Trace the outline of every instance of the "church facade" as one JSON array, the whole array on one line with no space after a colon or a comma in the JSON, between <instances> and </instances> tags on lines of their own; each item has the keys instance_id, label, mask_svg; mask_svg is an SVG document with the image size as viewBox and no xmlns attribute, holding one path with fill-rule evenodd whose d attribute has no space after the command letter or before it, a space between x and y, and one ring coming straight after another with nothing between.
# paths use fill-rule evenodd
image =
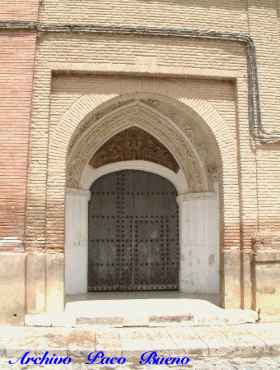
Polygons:
<instances>
[{"instance_id":1,"label":"church facade","mask_svg":"<svg viewBox=\"0 0 280 370\"><path fill-rule=\"evenodd\" d=\"M51 0L21 2L4 1L0 10L0 91L0 195L0 323L24 324L25 314L63 313L66 296L100 292L177 291L187 295L216 295L220 306L227 308L247 308L269 313L279 313L280 291L280 81L279 0L239 0L154 1L136 0L91 1Z\"/></svg>"}]
</instances>

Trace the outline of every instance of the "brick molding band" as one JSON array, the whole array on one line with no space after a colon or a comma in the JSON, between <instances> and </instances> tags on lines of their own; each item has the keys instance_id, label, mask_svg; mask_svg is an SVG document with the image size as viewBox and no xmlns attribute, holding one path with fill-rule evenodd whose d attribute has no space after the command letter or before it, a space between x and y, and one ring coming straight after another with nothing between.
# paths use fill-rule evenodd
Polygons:
<instances>
[{"instance_id":1,"label":"brick molding band","mask_svg":"<svg viewBox=\"0 0 280 370\"><path fill-rule=\"evenodd\" d=\"M256 51L255 44L252 38L248 35L244 33L236 33L196 30L176 28L133 27L119 26L104 26L89 24L82 25L80 24L48 24L40 22L16 21L0 21L0 32L12 32L21 31L43 33L81 33L104 34L113 34L137 36L145 36L186 38L215 40L244 43L247 47L248 84L249 114L249 129L252 137L261 144L272 144L280 142L280 132L266 132L263 126L262 121L260 102Z\"/></svg>"}]
</instances>

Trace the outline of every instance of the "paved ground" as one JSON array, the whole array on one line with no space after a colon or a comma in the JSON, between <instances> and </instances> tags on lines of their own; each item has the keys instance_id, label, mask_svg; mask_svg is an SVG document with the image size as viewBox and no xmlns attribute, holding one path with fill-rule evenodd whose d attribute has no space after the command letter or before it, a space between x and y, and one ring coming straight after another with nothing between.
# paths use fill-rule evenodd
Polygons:
<instances>
[{"instance_id":1,"label":"paved ground","mask_svg":"<svg viewBox=\"0 0 280 370\"><path fill-rule=\"evenodd\" d=\"M219 370L234 370L238 369L241 370L273 370L280 369L280 357L266 357L262 358L240 359L229 360L215 359L211 359L208 361L202 360L204 361L194 361L193 368L199 370L210 370L214 369Z\"/></svg>"},{"instance_id":2,"label":"paved ground","mask_svg":"<svg viewBox=\"0 0 280 370\"><path fill-rule=\"evenodd\" d=\"M103 327L87 328L56 328L0 327L0 369L18 369L23 368L16 364L12 366L7 364L9 359L19 359L27 350L32 354L42 355L47 350L52 357L53 354L71 357L73 365L44 367L46 369L50 368L67 369L88 369L84 364L89 352L103 351L114 356L123 356L127 358L127 363L138 364L142 353L148 351L157 351L159 356L189 356L193 361L193 369L217 369L221 370L236 369L246 370L253 369L280 369L280 323L264 324L252 324L228 326L187 327L177 326L146 328L107 328ZM166 366L140 366L124 365L112 368L119 369L166 369ZM98 364L88 368L99 369ZM29 369L36 369L40 366L30 366ZM239 359L242 357L250 357L250 359ZM102 369L110 368L103 365ZM174 366L178 369L185 367Z\"/></svg>"},{"instance_id":3,"label":"paved ground","mask_svg":"<svg viewBox=\"0 0 280 370\"><path fill-rule=\"evenodd\" d=\"M280 369L280 357L265 357L261 358L252 358L248 359L240 358L232 359L228 360L216 358L213 358L201 360L194 360L192 365L189 367L185 367L186 369L207 370L273 370ZM133 365L114 367L107 367L89 366L78 364L67 366L56 366L58 367L50 366L45 366L44 369L48 370L52 369L64 370L69 369L73 370L98 369L135 370L150 370L156 367L139 366ZM17 365L12 366L7 363L7 359L3 358L0 361L0 370L12 370L10 369L18 370L23 368ZM175 368L173 367L158 366L157 368L162 370ZM27 369L38 369L38 366L28 366ZM181 369L185 369L182 366Z\"/></svg>"}]
</instances>

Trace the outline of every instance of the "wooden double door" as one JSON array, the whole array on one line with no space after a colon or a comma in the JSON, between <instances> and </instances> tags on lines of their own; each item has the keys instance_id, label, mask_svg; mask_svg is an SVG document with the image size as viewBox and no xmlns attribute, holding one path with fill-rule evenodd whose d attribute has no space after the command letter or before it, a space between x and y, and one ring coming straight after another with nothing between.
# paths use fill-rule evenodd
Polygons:
<instances>
[{"instance_id":1,"label":"wooden double door","mask_svg":"<svg viewBox=\"0 0 280 370\"><path fill-rule=\"evenodd\" d=\"M178 290L179 255L178 224L178 208L176 200L176 190L170 182L160 176L142 171L134 170L123 170L100 177L91 188L91 198L89 205L88 291L121 291L144 290Z\"/></svg>"}]
</instances>

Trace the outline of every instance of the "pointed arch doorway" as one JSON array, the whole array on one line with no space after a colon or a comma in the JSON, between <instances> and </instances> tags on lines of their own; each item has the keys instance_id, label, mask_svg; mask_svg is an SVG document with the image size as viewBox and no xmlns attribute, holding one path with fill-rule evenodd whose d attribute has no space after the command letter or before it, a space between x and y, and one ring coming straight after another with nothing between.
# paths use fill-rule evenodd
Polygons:
<instances>
[{"instance_id":1,"label":"pointed arch doorway","mask_svg":"<svg viewBox=\"0 0 280 370\"><path fill-rule=\"evenodd\" d=\"M66 265L65 283L68 296L86 294L90 291L123 291L178 289L182 294L217 294L219 290L219 214L218 195L202 161L203 152L197 150L194 136L190 141L184 132L176 130L175 123L161 113L157 115L156 111L144 102L137 101L118 108L118 117L110 114L108 126L101 132L106 132L106 138L98 139L100 132L87 132L77 136L78 143L73 143L69 163L73 163L68 173L69 178L66 201L66 237L65 259ZM132 248L131 259L127 259L121 267L117 248L113 249L108 243L104 248L105 239L114 240L121 245L122 238L108 237L108 233L97 237L94 232L90 235L89 211L88 200L94 205L92 187L102 177L124 170L142 171L159 176L172 184L176 190L174 198L178 205L179 211L179 265L174 275L178 276L177 282L159 281L153 280L151 273L155 271L149 267L142 275L142 282L135 279L135 269L140 268L134 258L135 222L132 222L132 232L129 237ZM103 239L103 245L96 254L90 257L91 243L96 243ZM209 137L203 130L199 130L199 138L206 143ZM97 224L92 230L106 229L106 224L101 227ZM215 153L210 153L209 158L216 163ZM76 148L82 148L83 155L75 152ZM122 275L126 276L126 284L123 284ZM129 272L124 271L126 265L130 267ZM151 260L150 263L158 263L163 261ZM157 276L161 276L161 271L157 270ZM168 135L169 128L174 135ZM98 213L105 219L106 214ZM108 246L112 249L107 253ZM106 122L102 120L104 127ZM143 208L146 202L142 202Z\"/></svg>"},{"instance_id":2,"label":"pointed arch doorway","mask_svg":"<svg viewBox=\"0 0 280 370\"><path fill-rule=\"evenodd\" d=\"M174 186L166 179L158 175L138 170L121 170L103 176L93 183L90 189L91 197L89 204L88 230L89 234L88 251L88 291L130 291L179 290L179 242L177 192Z\"/></svg>"}]
</instances>

